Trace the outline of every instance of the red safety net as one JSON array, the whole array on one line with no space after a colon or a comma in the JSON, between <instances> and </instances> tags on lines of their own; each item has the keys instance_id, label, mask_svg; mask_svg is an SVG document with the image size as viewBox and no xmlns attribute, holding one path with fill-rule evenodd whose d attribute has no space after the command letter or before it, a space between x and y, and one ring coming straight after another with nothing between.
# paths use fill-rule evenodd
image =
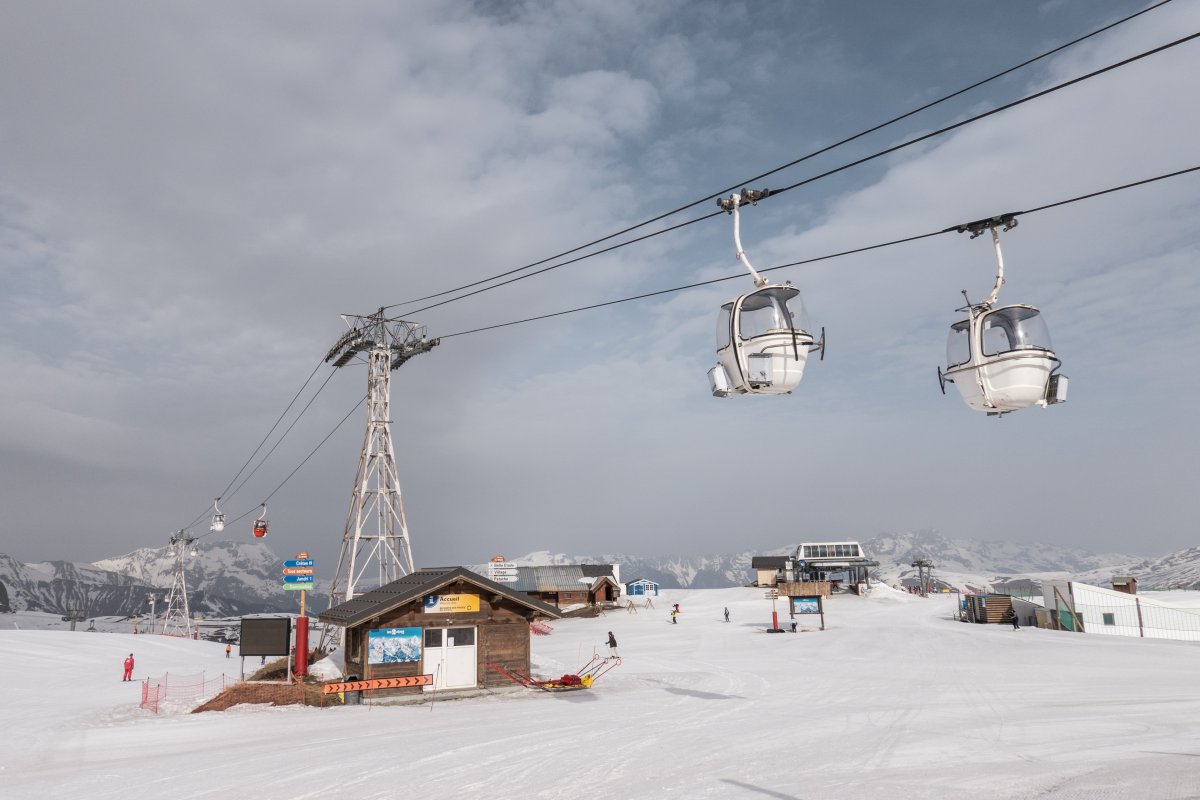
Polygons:
<instances>
[{"instance_id":1,"label":"red safety net","mask_svg":"<svg viewBox=\"0 0 1200 800\"><path fill-rule=\"evenodd\" d=\"M139 707L157 714L165 702L178 701L184 705L193 705L198 701L214 696L229 686L237 683L238 679L223 674L207 680L204 673L193 675L176 675L168 673L159 678L147 678L142 683L142 696Z\"/></svg>"}]
</instances>

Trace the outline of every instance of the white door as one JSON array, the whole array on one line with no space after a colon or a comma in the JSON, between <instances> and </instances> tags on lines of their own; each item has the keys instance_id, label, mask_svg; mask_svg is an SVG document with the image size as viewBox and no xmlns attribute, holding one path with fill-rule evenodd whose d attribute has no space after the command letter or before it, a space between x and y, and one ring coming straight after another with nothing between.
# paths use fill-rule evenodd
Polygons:
<instances>
[{"instance_id":1,"label":"white door","mask_svg":"<svg viewBox=\"0 0 1200 800\"><path fill-rule=\"evenodd\" d=\"M472 627L454 627L450 628L426 628L424 634L423 672L434 676L434 685L425 687L426 690L469 688L477 686L476 628Z\"/></svg>"}]
</instances>

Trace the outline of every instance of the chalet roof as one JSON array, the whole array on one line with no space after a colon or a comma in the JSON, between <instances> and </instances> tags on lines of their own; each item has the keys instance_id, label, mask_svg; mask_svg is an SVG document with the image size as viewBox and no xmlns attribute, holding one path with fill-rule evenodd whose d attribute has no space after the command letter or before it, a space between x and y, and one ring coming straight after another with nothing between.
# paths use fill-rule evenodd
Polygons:
<instances>
[{"instance_id":1,"label":"chalet roof","mask_svg":"<svg viewBox=\"0 0 1200 800\"><path fill-rule=\"evenodd\" d=\"M614 575L614 566L611 564L582 564L579 565L583 572L583 576L591 578L608 577L612 578Z\"/></svg>"},{"instance_id":2,"label":"chalet roof","mask_svg":"<svg viewBox=\"0 0 1200 800\"><path fill-rule=\"evenodd\" d=\"M383 586L367 592L327 610L317 617L321 621L347 627L355 625L419 599L457 581L465 581L493 594L500 595L550 618L558 619L562 615L556 608L528 596L513 588L513 584L502 584L494 582L463 567L438 567L421 569Z\"/></svg>"},{"instance_id":3,"label":"chalet roof","mask_svg":"<svg viewBox=\"0 0 1200 800\"><path fill-rule=\"evenodd\" d=\"M1132 576L1113 576L1111 580L1112 584L1118 584L1123 585L1137 582L1137 578Z\"/></svg>"},{"instance_id":4,"label":"chalet roof","mask_svg":"<svg viewBox=\"0 0 1200 800\"><path fill-rule=\"evenodd\" d=\"M647 578L640 578L633 581L626 582L626 586L642 583L658 586L659 584L658 582Z\"/></svg>"},{"instance_id":5,"label":"chalet roof","mask_svg":"<svg viewBox=\"0 0 1200 800\"><path fill-rule=\"evenodd\" d=\"M789 559L787 556L756 556L751 558L751 569L783 569Z\"/></svg>"}]
</instances>

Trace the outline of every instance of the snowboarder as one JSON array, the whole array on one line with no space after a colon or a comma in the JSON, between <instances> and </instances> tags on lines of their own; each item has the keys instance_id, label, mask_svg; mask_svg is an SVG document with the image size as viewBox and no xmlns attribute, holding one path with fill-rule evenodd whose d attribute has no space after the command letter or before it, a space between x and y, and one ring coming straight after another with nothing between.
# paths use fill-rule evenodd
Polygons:
<instances>
[{"instance_id":1,"label":"snowboarder","mask_svg":"<svg viewBox=\"0 0 1200 800\"><path fill-rule=\"evenodd\" d=\"M617 649L617 642L613 633L609 630L608 634L607 643L611 657L620 658Z\"/></svg>"},{"instance_id":2,"label":"snowboarder","mask_svg":"<svg viewBox=\"0 0 1200 800\"><path fill-rule=\"evenodd\" d=\"M675 613L679 613L680 612L680 608L679 603L674 603L673 605L673 609Z\"/></svg>"},{"instance_id":3,"label":"snowboarder","mask_svg":"<svg viewBox=\"0 0 1200 800\"><path fill-rule=\"evenodd\" d=\"M124 660L124 672L122 682L132 681L132 672L134 668L135 661L132 653L130 653L128 657Z\"/></svg>"},{"instance_id":4,"label":"snowboarder","mask_svg":"<svg viewBox=\"0 0 1200 800\"><path fill-rule=\"evenodd\" d=\"M1014 630L1019 630L1019 621L1017 616L1013 610L1009 610L1009 615L1011 619L1012 626Z\"/></svg>"},{"instance_id":5,"label":"snowboarder","mask_svg":"<svg viewBox=\"0 0 1200 800\"><path fill-rule=\"evenodd\" d=\"M231 650L231 645L227 643L225 650L225 654L227 659L230 658Z\"/></svg>"},{"instance_id":6,"label":"snowboarder","mask_svg":"<svg viewBox=\"0 0 1200 800\"><path fill-rule=\"evenodd\" d=\"M724 619L727 624L730 620L730 614L729 610L726 606L724 609Z\"/></svg>"},{"instance_id":7,"label":"snowboarder","mask_svg":"<svg viewBox=\"0 0 1200 800\"><path fill-rule=\"evenodd\" d=\"M677 624L677 617L679 612L676 610L672 610L671 615L671 620L673 624Z\"/></svg>"}]
</instances>

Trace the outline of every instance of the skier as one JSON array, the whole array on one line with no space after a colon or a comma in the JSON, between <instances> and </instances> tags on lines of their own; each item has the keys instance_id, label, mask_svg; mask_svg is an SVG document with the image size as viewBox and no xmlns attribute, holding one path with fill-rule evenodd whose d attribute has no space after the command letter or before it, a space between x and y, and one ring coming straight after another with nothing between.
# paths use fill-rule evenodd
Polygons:
<instances>
[{"instance_id":1,"label":"skier","mask_svg":"<svg viewBox=\"0 0 1200 800\"><path fill-rule=\"evenodd\" d=\"M620 658L617 649L617 642L613 633L609 630L608 634L607 643L611 656L615 658Z\"/></svg>"},{"instance_id":2,"label":"skier","mask_svg":"<svg viewBox=\"0 0 1200 800\"><path fill-rule=\"evenodd\" d=\"M227 659L230 658L231 650L231 645L227 643L225 650L225 654Z\"/></svg>"},{"instance_id":3,"label":"skier","mask_svg":"<svg viewBox=\"0 0 1200 800\"><path fill-rule=\"evenodd\" d=\"M724 609L724 619L727 624L730 620L730 614L729 610L726 606Z\"/></svg>"},{"instance_id":4,"label":"skier","mask_svg":"<svg viewBox=\"0 0 1200 800\"><path fill-rule=\"evenodd\" d=\"M135 663L133 654L131 652L128 657L124 661L124 667L123 682L132 681L132 673Z\"/></svg>"},{"instance_id":5,"label":"skier","mask_svg":"<svg viewBox=\"0 0 1200 800\"><path fill-rule=\"evenodd\" d=\"M674 603L673 605L673 609L675 613L679 613L680 612L680 608L679 603Z\"/></svg>"},{"instance_id":6,"label":"skier","mask_svg":"<svg viewBox=\"0 0 1200 800\"><path fill-rule=\"evenodd\" d=\"M1009 613L1011 620L1012 626L1014 630L1019 630L1019 622L1014 610L1010 610Z\"/></svg>"},{"instance_id":7,"label":"skier","mask_svg":"<svg viewBox=\"0 0 1200 800\"><path fill-rule=\"evenodd\" d=\"M671 615L671 620L673 624L677 624L677 617L679 612L676 610L672 610Z\"/></svg>"}]
</instances>

